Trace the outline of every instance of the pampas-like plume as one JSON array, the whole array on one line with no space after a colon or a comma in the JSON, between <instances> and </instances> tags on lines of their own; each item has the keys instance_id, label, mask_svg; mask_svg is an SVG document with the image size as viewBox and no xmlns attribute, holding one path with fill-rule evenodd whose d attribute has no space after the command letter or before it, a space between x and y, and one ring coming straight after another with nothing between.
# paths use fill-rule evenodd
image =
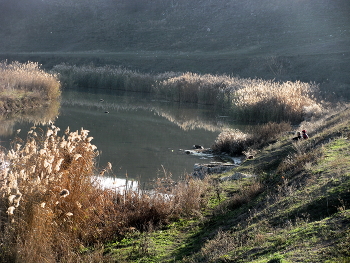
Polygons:
<instances>
[{"instance_id":1,"label":"pampas-like plume","mask_svg":"<svg viewBox=\"0 0 350 263\"><path fill-rule=\"evenodd\" d=\"M15 207L14 206L10 206L7 210L6 214L7 213L9 215L13 215L14 213Z\"/></svg>"}]
</instances>

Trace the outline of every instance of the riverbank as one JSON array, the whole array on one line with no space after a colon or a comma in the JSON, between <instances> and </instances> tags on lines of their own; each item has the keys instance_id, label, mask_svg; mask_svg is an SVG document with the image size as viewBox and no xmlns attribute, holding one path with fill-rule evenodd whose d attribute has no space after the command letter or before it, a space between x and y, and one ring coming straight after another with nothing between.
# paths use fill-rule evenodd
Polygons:
<instances>
[{"instance_id":1,"label":"riverbank","mask_svg":"<svg viewBox=\"0 0 350 263\"><path fill-rule=\"evenodd\" d=\"M25 96L27 97L19 98L12 98L0 97L0 114L2 114L10 112L16 112L25 110L44 106L48 104L48 101L35 97Z\"/></svg>"},{"instance_id":2,"label":"riverbank","mask_svg":"<svg viewBox=\"0 0 350 263\"><path fill-rule=\"evenodd\" d=\"M60 83L57 77L42 70L38 64L33 62L22 63L16 62L8 63L5 61L0 62L0 72L1 76L0 83L0 115L9 112L15 112L49 105L53 101L58 99L61 93L60 88Z\"/></svg>"},{"instance_id":3,"label":"riverbank","mask_svg":"<svg viewBox=\"0 0 350 263\"><path fill-rule=\"evenodd\" d=\"M348 227L350 220L350 172L348 164L350 160L350 149L349 145L350 135L350 108L343 107L335 112L330 112L321 119L302 123L300 128L307 127L310 139L292 143L290 135L281 136L277 141L261 149L253 159L247 159L239 166L224 174L209 176L213 181L207 208L192 218L183 218L160 228L154 227L142 232L136 230L129 234L127 238L108 244L105 250L105 255L120 262L272 262L348 262L349 256L350 234ZM238 173L247 174L254 176L237 180L220 180Z\"/></svg>"}]
</instances>

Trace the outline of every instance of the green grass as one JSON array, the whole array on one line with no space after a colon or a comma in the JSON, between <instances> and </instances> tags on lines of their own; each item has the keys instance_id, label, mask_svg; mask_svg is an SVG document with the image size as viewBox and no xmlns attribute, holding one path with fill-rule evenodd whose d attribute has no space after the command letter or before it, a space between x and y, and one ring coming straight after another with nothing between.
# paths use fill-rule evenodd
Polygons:
<instances>
[{"instance_id":1,"label":"green grass","mask_svg":"<svg viewBox=\"0 0 350 263\"><path fill-rule=\"evenodd\" d=\"M350 221L350 195L349 156L350 152L348 135L350 122L350 110L346 109L329 115L309 129L310 139L299 143L299 145L293 144L289 136L283 136L276 142L259 151L254 159L245 161L241 166L226 174L215 176L217 183L219 178L239 171L258 175L258 180L252 179L218 183L214 187L210 203L203 217L190 221L184 220L161 229L148 233L152 246L149 246L151 256L144 255L124 262L256 262L349 262L350 232L348 228ZM264 183L264 190L259 194L247 197L247 201L234 206L229 203L239 196L242 190L254 186L257 182ZM133 242L140 242L142 235L129 242L125 249L131 249ZM116 249L110 256L116 255L121 251ZM314 155L318 158L309 158Z\"/></svg>"}]
</instances>

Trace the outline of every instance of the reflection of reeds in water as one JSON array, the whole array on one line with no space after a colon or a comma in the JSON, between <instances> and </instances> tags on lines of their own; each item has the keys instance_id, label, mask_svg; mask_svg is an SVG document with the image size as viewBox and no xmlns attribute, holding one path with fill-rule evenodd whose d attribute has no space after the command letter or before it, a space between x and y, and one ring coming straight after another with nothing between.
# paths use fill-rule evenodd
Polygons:
<instances>
[{"instance_id":1,"label":"reflection of reeds in water","mask_svg":"<svg viewBox=\"0 0 350 263\"><path fill-rule=\"evenodd\" d=\"M127 187L121 191L102 187L96 177L95 158L98 152L95 146L91 144L92 137L88 137L89 131L83 129L71 133L68 128L63 136L59 136L59 128L52 126L45 130L33 127L28 133L26 141L16 138L13 149L0 152L0 262L13 262L17 260L21 262L89 262L90 253L86 254L80 253L82 248L101 244L123 238L128 231L145 230L151 225L157 226L182 216L189 216L198 215L208 200L204 200L210 186L208 180L201 181L188 178L176 183L169 178L159 179L155 183L153 192L145 191L139 188ZM103 172L112 173L112 167L109 163ZM96 262L102 262L100 257Z\"/></svg>"},{"instance_id":2,"label":"reflection of reeds in water","mask_svg":"<svg viewBox=\"0 0 350 263\"><path fill-rule=\"evenodd\" d=\"M203 129L207 131L215 132L217 131L221 131L225 124L218 122L214 122L204 121L198 118L190 118L186 117L182 118L177 118L173 116L174 115L169 113L163 112L158 112L156 113L165 118L169 121L175 124L183 130L185 131L199 129Z\"/></svg>"},{"instance_id":3,"label":"reflection of reeds in water","mask_svg":"<svg viewBox=\"0 0 350 263\"><path fill-rule=\"evenodd\" d=\"M44 125L48 124L52 122L56 119L59 114L60 104L60 100L53 100L50 104L40 107L18 112L11 112L0 115L1 126L0 127L0 136L8 136L14 134L14 125L21 123L30 123L34 125Z\"/></svg>"},{"instance_id":4,"label":"reflection of reeds in water","mask_svg":"<svg viewBox=\"0 0 350 263\"><path fill-rule=\"evenodd\" d=\"M317 101L318 85L310 83L304 83L299 81L291 82L292 81L282 82L268 81L260 79L246 79L225 75L215 75L207 74L203 75L191 73L178 73L168 72L161 74L145 74L120 68L102 67L94 67L90 66L78 67L63 64L55 67L54 69L61 74L62 80L70 85L76 85L88 88L101 88L118 89L130 91L141 91L151 93L158 98L162 98L170 101L185 102L214 105L218 108L224 108L231 109L236 119L245 122L254 122L283 121L300 122L306 117L316 114L320 114L322 110L321 104Z\"/></svg>"},{"instance_id":5,"label":"reflection of reeds in water","mask_svg":"<svg viewBox=\"0 0 350 263\"><path fill-rule=\"evenodd\" d=\"M132 111L143 110L153 112L153 113L162 117L175 124L183 130L187 131L188 130L203 129L209 131L219 131L227 125L219 120L213 120L213 118L208 117L200 115L197 110L188 110L184 109L180 110L178 108L176 114L170 109L166 106L159 105L155 100L151 103L134 102L125 104L119 103L109 103L105 101L101 104L100 102L94 102L90 100L86 99L62 99L62 105L77 106L81 106L99 109L101 110L101 112L106 110L111 111Z\"/></svg>"},{"instance_id":6,"label":"reflection of reeds in water","mask_svg":"<svg viewBox=\"0 0 350 263\"><path fill-rule=\"evenodd\" d=\"M0 63L0 112L4 112L0 117L1 124L0 131L1 136L12 134L14 125L19 122L25 122L37 124L45 124L53 120L58 116L60 104L59 99L61 93L60 88L60 84L56 75L48 73L41 69L37 63L32 62L22 63L16 62L8 63L5 61Z\"/></svg>"}]
</instances>

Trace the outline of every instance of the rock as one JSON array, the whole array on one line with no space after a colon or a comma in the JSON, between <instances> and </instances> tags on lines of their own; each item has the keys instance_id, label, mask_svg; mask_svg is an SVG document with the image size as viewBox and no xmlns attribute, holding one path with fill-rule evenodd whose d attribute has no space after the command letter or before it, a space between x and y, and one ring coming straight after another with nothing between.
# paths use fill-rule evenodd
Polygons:
<instances>
[{"instance_id":1,"label":"rock","mask_svg":"<svg viewBox=\"0 0 350 263\"><path fill-rule=\"evenodd\" d=\"M225 181L238 180L244 178L249 178L256 177L256 175L245 174L243 173L237 172L232 175L220 178L221 181Z\"/></svg>"},{"instance_id":2,"label":"rock","mask_svg":"<svg viewBox=\"0 0 350 263\"><path fill-rule=\"evenodd\" d=\"M235 164L230 163L212 162L213 163L205 164L195 164L194 167L194 171L191 175L198 178L202 179L208 174L218 174L229 171L230 170L238 166Z\"/></svg>"}]
</instances>

